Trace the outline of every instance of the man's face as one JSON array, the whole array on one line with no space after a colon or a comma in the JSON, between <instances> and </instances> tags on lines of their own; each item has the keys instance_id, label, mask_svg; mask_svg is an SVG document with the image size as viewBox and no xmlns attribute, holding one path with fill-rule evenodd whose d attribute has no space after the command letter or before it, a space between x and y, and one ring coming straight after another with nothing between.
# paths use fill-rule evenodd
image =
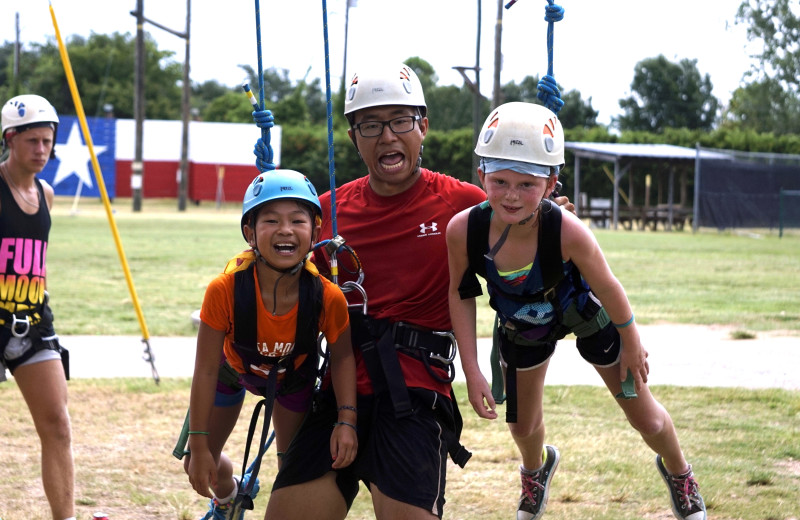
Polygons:
<instances>
[{"instance_id":1,"label":"man's face","mask_svg":"<svg viewBox=\"0 0 800 520\"><path fill-rule=\"evenodd\" d=\"M37 173L41 171L48 162L53 145L54 131L48 127L36 127L13 135L7 140L10 151L16 163L27 171Z\"/></svg>"},{"instance_id":2,"label":"man's face","mask_svg":"<svg viewBox=\"0 0 800 520\"><path fill-rule=\"evenodd\" d=\"M355 113L354 126L349 132L355 143L369 172L371 188L380 195L387 196L401 193L411 187L418 177L417 164L421 146L428 129L427 117L413 122L413 130L403 133L395 133L388 124L384 125L381 133L374 137L363 137L357 126L362 123L377 122L388 122L397 118L418 116L418 111L416 107L396 105L363 108Z\"/></svg>"}]
</instances>

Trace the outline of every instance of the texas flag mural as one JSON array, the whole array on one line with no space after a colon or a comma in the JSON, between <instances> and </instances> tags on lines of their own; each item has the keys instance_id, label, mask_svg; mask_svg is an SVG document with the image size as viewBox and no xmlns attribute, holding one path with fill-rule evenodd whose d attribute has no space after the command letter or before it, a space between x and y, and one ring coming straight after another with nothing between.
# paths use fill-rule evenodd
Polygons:
<instances>
[{"instance_id":1,"label":"texas flag mural","mask_svg":"<svg viewBox=\"0 0 800 520\"><path fill-rule=\"evenodd\" d=\"M91 160L90 152L81 132L79 120L76 116L61 116L60 117L55 147L56 159L50 160L39 176L53 186L56 195L74 195L79 192L81 196L100 197L100 192ZM116 163L115 159L116 137L116 120L109 118L87 118L87 122L107 193L110 198L114 198L116 194Z\"/></svg>"}]
</instances>

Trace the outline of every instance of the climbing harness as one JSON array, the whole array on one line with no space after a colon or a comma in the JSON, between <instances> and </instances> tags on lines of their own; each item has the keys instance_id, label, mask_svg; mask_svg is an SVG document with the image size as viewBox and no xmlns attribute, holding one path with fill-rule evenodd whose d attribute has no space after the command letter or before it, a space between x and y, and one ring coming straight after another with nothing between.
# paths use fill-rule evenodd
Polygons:
<instances>
[{"instance_id":1,"label":"climbing harness","mask_svg":"<svg viewBox=\"0 0 800 520\"><path fill-rule=\"evenodd\" d=\"M49 295L44 290L44 301L32 308L11 312L4 308L0 308L0 319L2 323L0 327L0 357L4 358L6 364L12 371L42 350L53 350L60 354L66 378L70 379L68 350L60 344L58 338L53 329L53 315L48 305Z\"/></svg>"},{"instance_id":2,"label":"climbing harness","mask_svg":"<svg viewBox=\"0 0 800 520\"><path fill-rule=\"evenodd\" d=\"M517 327L495 320L495 334L491 358L492 368L492 394L496 402L501 403L508 398L507 422L516 422L516 366L513 347L509 349L508 368L506 372L506 398L503 394L502 374L499 363L499 342L505 341L521 346L541 346L553 343L572 333L581 338L591 336L609 324L610 320L606 312L582 281L582 277L573 263L566 273L561 256L561 210L552 207L552 202L545 200L540 214L537 255L542 275L542 289L529 295L511 292L487 272L487 263L493 260L486 255L492 210L487 201L474 207L469 213L467 231L467 247L468 267L462 278L458 289L461 299L473 298L483 293L477 274L485 279L490 293L489 304L496 312L499 308L498 300L504 299L522 303L550 303L556 313L555 324L546 336L529 341ZM578 295L587 295L579 307Z\"/></svg>"}]
</instances>

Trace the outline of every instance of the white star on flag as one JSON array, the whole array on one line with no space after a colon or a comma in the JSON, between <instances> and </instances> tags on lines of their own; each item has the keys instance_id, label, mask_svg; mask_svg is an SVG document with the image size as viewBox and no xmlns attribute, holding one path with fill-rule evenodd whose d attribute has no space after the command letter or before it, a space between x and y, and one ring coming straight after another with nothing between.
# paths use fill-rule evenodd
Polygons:
<instances>
[{"instance_id":1,"label":"white star on flag","mask_svg":"<svg viewBox=\"0 0 800 520\"><path fill-rule=\"evenodd\" d=\"M58 168L54 178L53 185L57 185L66 178L73 174L77 175L81 183L89 187L93 186L92 176L90 171L89 164L91 157L89 151L89 147L82 142L78 123L76 121L72 126L66 142L58 145L56 149L56 156L59 161ZM107 146L100 146L94 145L95 155L99 155L106 151Z\"/></svg>"}]
</instances>

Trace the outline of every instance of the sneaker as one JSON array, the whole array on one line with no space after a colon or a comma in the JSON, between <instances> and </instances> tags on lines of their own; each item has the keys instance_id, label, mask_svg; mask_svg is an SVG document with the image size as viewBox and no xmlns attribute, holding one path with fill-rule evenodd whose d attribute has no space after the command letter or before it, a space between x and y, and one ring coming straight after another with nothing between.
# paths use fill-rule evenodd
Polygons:
<instances>
[{"instance_id":1,"label":"sneaker","mask_svg":"<svg viewBox=\"0 0 800 520\"><path fill-rule=\"evenodd\" d=\"M682 475L676 476L671 475L665 467L661 456L657 454L656 461L656 465L669 490L672 506L673 513L676 518L680 520L706 520L706 508L690 465L688 472Z\"/></svg>"},{"instance_id":2,"label":"sneaker","mask_svg":"<svg viewBox=\"0 0 800 520\"><path fill-rule=\"evenodd\" d=\"M558 449L551 445L544 445L546 455L543 466L537 470L531 471L520 467L522 489L517 512L517 520L537 520L543 516L548 498L550 481L557 467L560 457Z\"/></svg>"},{"instance_id":3,"label":"sneaker","mask_svg":"<svg viewBox=\"0 0 800 520\"><path fill-rule=\"evenodd\" d=\"M218 500L215 496L209 503L209 511L199 520L243 520L244 516L244 509L240 503L236 503L236 496L226 504L219 504ZM237 494L240 487L248 485L250 474L248 471L240 483L239 477L233 476L237 486ZM249 494L250 498L254 500L260 488L258 478Z\"/></svg>"}]
</instances>

